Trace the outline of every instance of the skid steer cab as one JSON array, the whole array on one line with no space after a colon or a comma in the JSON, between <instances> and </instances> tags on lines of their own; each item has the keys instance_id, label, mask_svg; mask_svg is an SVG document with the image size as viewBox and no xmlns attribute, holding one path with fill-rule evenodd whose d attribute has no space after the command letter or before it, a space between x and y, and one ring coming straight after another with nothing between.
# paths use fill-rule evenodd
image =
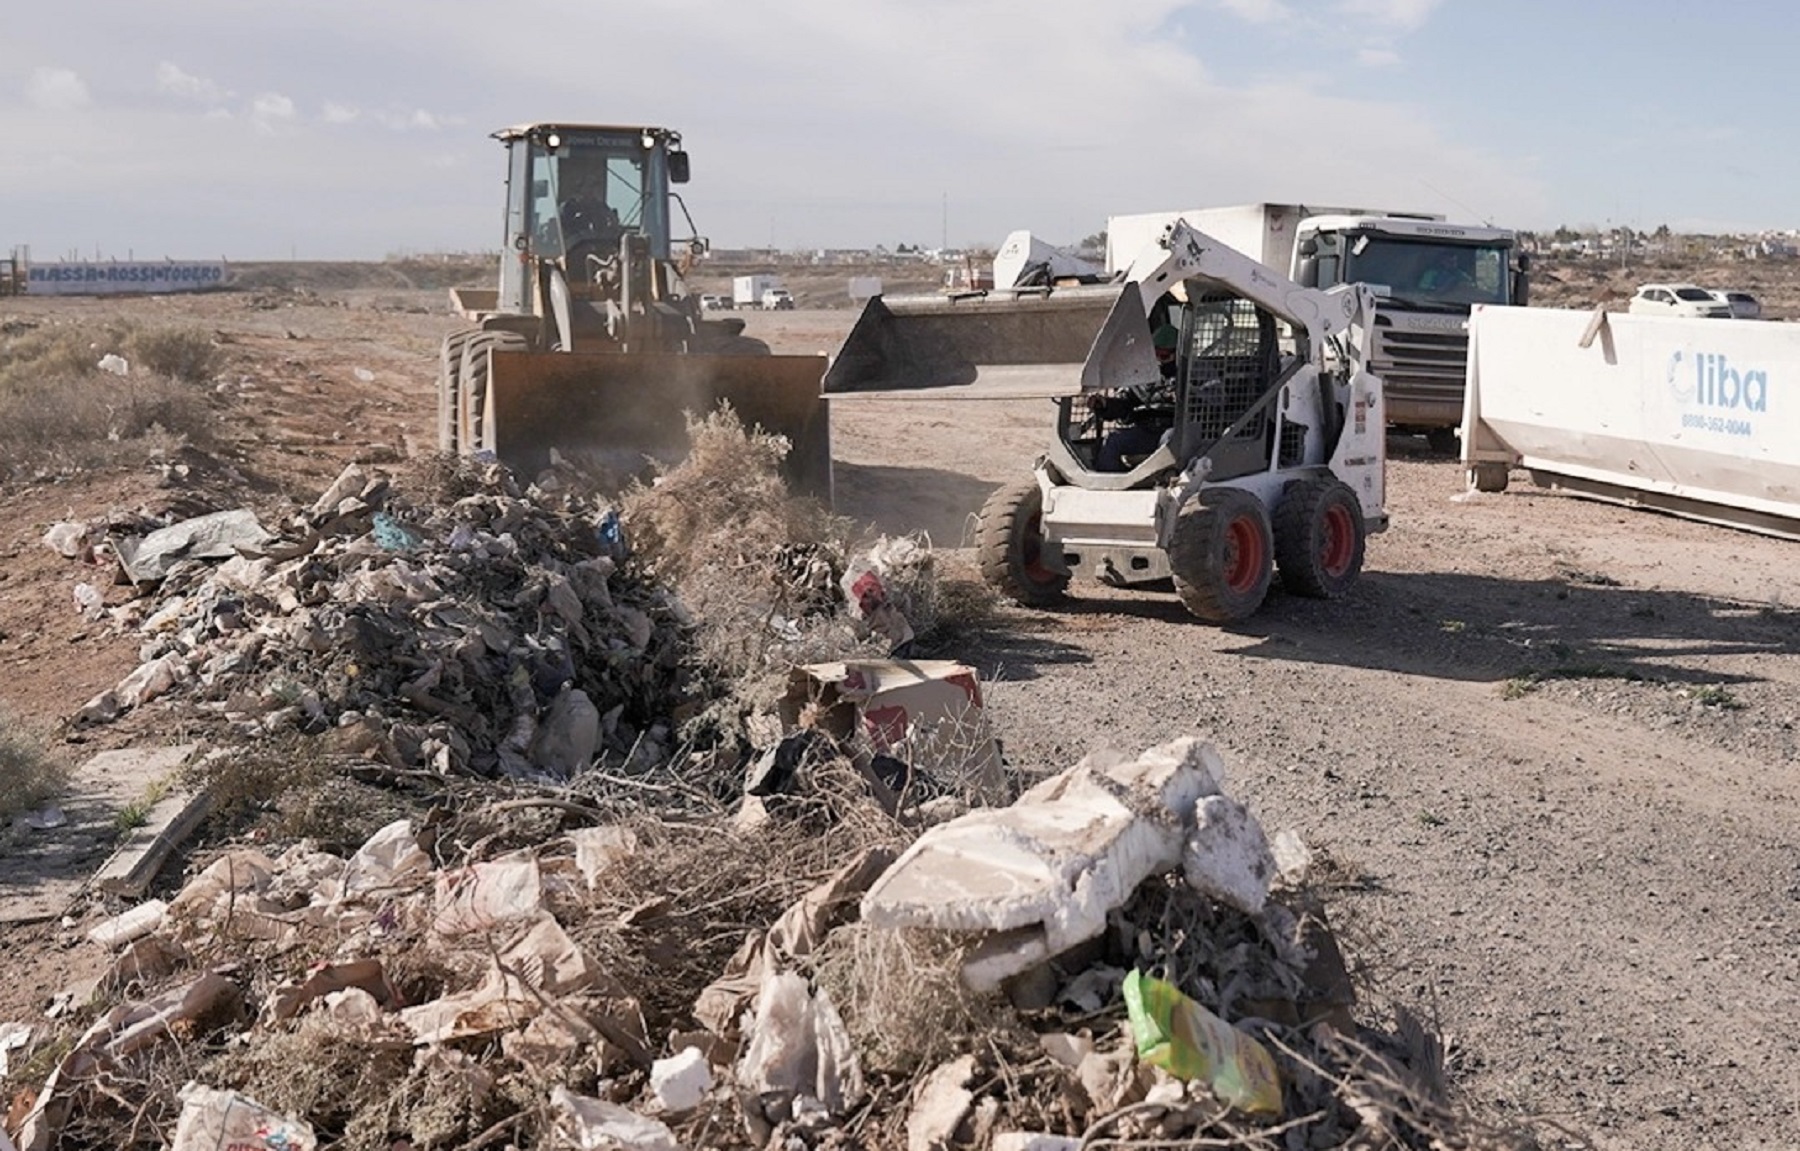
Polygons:
<instances>
[{"instance_id":1,"label":"skid steer cab","mask_svg":"<svg viewBox=\"0 0 1800 1151\"><path fill-rule=\"evenodd\" d=\"M988 583L1018 603L1047 607L1063 599L1075 578L1132 586L1170 581L1190 614L1215 624L1239 621L1259 610L1277 571L1288 592L1323 598L1343 597L1360 577L1368 534L1385 529L1385 423L1381 381L1361 366L1375 298L1360 284L1308 290L1179 221L1129 268L1082 363L1059 382L1056 367L1038 366L1032 380L1056 395L1056 433L1031 477L997 491L981 510L978 540L980 567ZM1004 365L989 362L976 371L965 365L885 365L861 378L834 364L826 391L880 390L901 379L905 388L963 385L982 376L1005 379ZM989 306L985 329L1003 327L1004 306Z\"/></svg>"}]
</instances>

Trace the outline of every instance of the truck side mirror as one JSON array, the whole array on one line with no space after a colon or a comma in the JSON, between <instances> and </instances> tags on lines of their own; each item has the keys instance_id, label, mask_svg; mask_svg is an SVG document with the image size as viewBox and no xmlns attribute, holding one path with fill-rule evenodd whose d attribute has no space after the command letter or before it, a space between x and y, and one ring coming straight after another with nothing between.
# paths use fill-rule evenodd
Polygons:
<instances>
[{"instance_id":1,"label":"truck side mirror","mask_svg":"<svg viewBox=\"0 0 1800 1151\"><path fill-rule=\"evenodd\" d=\"M1309 258L1317 255L1319 247L1317 236L1309 236L1299 242L1298 252L1300 256Z\"/></svg>"},{"instance_id":2,"label":"truck side mirror","mask_svg":"<svg viewBox=\"0 0 1800 1151\"><path fill-rule=\"evenodd\" d=\"M1318 286L1318 260L1313 253L1305 251L1303 244L1301 256L1298 262L1295 279L1302 287L1313 288Z\"/></svg>"},{"instance_id":3,"label":"truck side mirror","mask_svg":"<svg viewBox=\"0 0 1800 1151\"><path fill-rule=\"evenodd\" d=\"M683 151L674 151L669 153L668 158L669 179L672 183L679 184L689 182L690 176L690 164L688 154Z\"/></svg>"}]
</instances>

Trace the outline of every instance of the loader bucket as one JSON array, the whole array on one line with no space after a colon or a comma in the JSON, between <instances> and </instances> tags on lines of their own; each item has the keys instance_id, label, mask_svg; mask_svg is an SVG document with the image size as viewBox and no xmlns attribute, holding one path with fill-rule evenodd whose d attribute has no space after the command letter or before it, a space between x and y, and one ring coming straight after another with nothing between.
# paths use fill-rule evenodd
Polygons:
<instances>
[{"instance_id":1,"label":"loader bucket","mask_svg":"<svg viewBox=\"0 0 1800 1151\"><path fill-rule=\"evenodd\" d=\"M824 391L831 395L880 395L885 398L957 398L1008 399L1065 396L1079 392L1082 365L1120 291L1117 285L1057 288L1049 294L874 298L869 301L824 377Z\"/></svg>"},{"instance_id":2,"label":"loader bucket","mask_svg":"<svg viewBox=\"0 0 1800 1151\"><path fill-rule=\"evenodd\" d=\"M788 481L796 490L830 501L831 475L827 413L819 388L825 360L818 356L585 353L548 353L496 350L491 354L484 408L482 446L491 447L502 462L528 476L549 465L552 448L569 458L599 462L626 474L643 472L647 459L673 465L687 453L686 415L702 416L727 401L745 425L786 436L792 446L783 466Z\"/></svg>"}]
</instances>

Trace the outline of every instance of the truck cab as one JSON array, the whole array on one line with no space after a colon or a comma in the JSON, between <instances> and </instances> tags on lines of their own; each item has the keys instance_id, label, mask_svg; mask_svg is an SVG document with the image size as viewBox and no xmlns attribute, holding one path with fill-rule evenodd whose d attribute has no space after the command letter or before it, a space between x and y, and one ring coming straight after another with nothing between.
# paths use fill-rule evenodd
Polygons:
<instances>
[{"instance_id":1,"label":"truck cab","mask_svg":"<svg viewBox=\"0 0 1800 1151\"><path fill-rule=\"evenodd\" d=\"M1508 230L1451 223L1440 219L1368 215L1318 215L1302 220L1295 237L1295 279L1304 286L1326 288L1342 283L1368 284L1379 301L1370 368L1386 381L1388 420L1400 431L1422 431L1441 439L1460 423L1468 352L1467 321L1474 304L1523 305L1528 300L1527 262L1515 254L1515 236Z\"/></svg>"}]
</instances>

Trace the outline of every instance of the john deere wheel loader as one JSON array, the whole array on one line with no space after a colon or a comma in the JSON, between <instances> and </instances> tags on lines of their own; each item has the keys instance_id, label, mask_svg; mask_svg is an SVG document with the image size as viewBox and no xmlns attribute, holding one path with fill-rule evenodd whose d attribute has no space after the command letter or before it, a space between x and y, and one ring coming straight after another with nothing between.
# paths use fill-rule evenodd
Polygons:
<instances>
[{"instance_id":1,"label":"john deere wheel loader","mask_svg":"<svg viewBox=\"0 0 1800 1151\"><path fill-rule=\"evenodd\" d=\"M827 394L942 388L967 396L1051 394L1057 401L1055 435L1030 480L1006 486L981 511L978 544L983 575L1001 593L1030 606L1061 600L1076 576L1122 586L1170 580L1190 614L1215 624L1243 620L1261 607L1276 569L1289 592L1328 599L1344 595L1360 576L1367 534L1384 529L1385 424L1381 381L1363 369L1362 347L1373 320L1374 297L1363 285L1304 288L1179 221L1109 289L1074 288L1029 301L987 300L980 310L900 305L870 319L860 348L854 332L826 377ZM1161 432L1112 471L1100 467L1110 428L1086 398L1123 392L1142 398L1132 415L1159 420ZM1105 319L1078 368L1067 361L1068 348L1029 335L1049 323L1059 298L1070 325L1083 324L1100 297L1111 300ZM1180 331L1172 373L1165 374L1152 350L1152 331L1166 325ZM944 328L953 336L918 345L907 326Z\"/></svg>"},{"instance_id":2,"label":"john deere wheel loader","mask_svg":"<svg viewBox=\"0 0 1800 1151\"><path fill-rule=\"evenodd\" d=\"M466 453L488 451L527 475L546 466L555 454L633 474L650 458L672 463L686 451L686 413L703 414L727 401L745 422L789 438L788 478L799 488L830 500L830 465L826 410L820 394L824 360L815 356L770 356L766 345L743 336L743 319L702 317L698 299L682 282L688 261L707 250L671 185L688 181L690 166L678 133L664 128L535 123L495 132L507 150L505 233L497 289L452 291L452 306L472 323L443 341L439 385L439 438L442 449ZM679 208L690 236L673 241L672 208Z\"/></svg>"}]
</instances>

